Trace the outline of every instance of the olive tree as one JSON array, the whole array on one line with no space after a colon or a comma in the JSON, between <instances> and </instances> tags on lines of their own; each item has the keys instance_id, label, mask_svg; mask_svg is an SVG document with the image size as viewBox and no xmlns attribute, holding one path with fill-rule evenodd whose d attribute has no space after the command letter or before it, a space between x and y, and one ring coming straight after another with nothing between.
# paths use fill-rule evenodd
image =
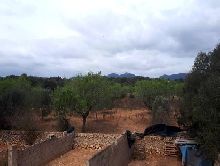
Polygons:
<instances>
[{"instance_id":1,"label":"olive tree","mask_svg":"<svg viewBox=\"0 0 220 166\"><path fill-rule=\"evenodd\" d=\"M84 76L80 75L74 78L64 85L64 87L59 89L55 91L55 96L54 98L55 102L55 106L58 112L63 115L67 113L68 112L74 112L80 115L81 115L83 121L82 130L83 131L85 131L86 121L90 111L95 111L110 107L111 105L112 100L111 99L112 97L110 85L110 82L106 80L107 79L103 77L102 78L101 73L96 74L92 73L88 73L88 74Z\"/></svg>"}]
</instances>

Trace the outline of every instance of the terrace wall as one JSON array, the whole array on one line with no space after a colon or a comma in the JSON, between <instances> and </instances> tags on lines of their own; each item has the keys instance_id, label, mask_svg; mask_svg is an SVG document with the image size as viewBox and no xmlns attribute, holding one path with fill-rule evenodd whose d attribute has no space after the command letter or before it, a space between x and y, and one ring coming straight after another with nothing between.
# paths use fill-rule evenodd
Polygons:
<instances>
[{"instance_id":1,"label":"terrace wall","mask_svg":"<svg viewBox=\"0 0 220 166\"><path fill-rule=\"evenodd\" d=\"M73 145L74 136L74 132L70 134L66 134L62 137L61 138L53 137L45 141L38 144L34 144L34 145L22 150L17 149L13 146L9 147L8 158L8 165L11 166L25 166L29 165L36 166L42 165L72 149Z\"/></svg>"}]
</instances>

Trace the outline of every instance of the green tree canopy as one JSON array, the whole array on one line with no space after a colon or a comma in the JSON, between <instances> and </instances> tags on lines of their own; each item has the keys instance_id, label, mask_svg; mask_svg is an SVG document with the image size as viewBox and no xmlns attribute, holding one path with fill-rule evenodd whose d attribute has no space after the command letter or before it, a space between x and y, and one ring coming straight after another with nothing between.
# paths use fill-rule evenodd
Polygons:
<instances>
[{"instance_id":1,"label":"green tree canopy","mask_svg":"<svg viewBox=\"0 0 220 166\"><path fill-rule=\"evenodd\" d=\"M184 89L184 104L183 110L181 114L182 115L179 121L182 124L191 128L191 135L197 138L197 139L201 145L202 149L206 152L207 156L213 159L217 157L217 155L220 151L220 44L214 50L208 53L199 53L195 60L194 65L192 71L188 76L185 82Z\"/></svg>"},{"instance_id":2,"label":"green tree canopy","mask_svg":"<svg viewBox=\"0 0 220 166\"><path fill-rule=\"evenodd\" d=\"M135 94L138 98L142 99L147 107L152 108L153 104L154 101L157 96L166 96L168 97L172 95L180 95L182 92L183 83L174 81L170 81L166 80L154 79L156 80L150 80L138 81L135 86Z\"/></svg>"},{"instance_id":3,"label":"green tree canopy","mask_svg":"<svg viewBox=\"0 0 220 166\"><path fill-rule=\"evenodd\" d=\"M96 74L92 73L88 73L88 74L84 76L80 75L74 78L61 88L55 91L54 99L55 107L56 107L58 112L65 114L66 112L70 112L72 111L77 113L82 116L83 122L82 130L84 131L85 130L86 120L88 116L90 111L95 111L107 108L111 106L113 95L111 85L109 81L105 78L101 76L101 73Z\"/></svg>"}]
</instances>

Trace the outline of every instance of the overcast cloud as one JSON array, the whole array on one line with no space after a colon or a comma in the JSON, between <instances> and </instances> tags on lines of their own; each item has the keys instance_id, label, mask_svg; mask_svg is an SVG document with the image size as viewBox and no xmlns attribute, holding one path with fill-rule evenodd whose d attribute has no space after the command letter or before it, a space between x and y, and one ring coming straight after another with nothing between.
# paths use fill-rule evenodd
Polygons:
<instances>
[{"instance_id":1,"label":"overcast cloud","mask_svg":"<svg viewBox=\"0 0 220 166\"><path fill-rule=\"evenodd\" d=\"M212 0L141 0L77 0L0 0L0 76L13 74L18 75L25 72L29 75L46 76L54 76L71 77L78 73L85 73L89 71L102 71L103 74L114 72L118 73L129 72L139 75L155 77L165 74L184 72L188 72L191 68L195 57L199 51L211 51L220 41L220 0Z\"/></svg>"}]
</instances>

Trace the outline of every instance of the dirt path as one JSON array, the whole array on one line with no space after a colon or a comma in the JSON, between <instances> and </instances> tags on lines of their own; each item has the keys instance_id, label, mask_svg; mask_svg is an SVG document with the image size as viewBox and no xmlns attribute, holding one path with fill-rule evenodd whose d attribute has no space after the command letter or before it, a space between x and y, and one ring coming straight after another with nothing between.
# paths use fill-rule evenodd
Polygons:
<instances>
[{"instance_id":1,"label":"dirt path","mask_svg":"<svg viewBox=\"0 0 220 166\"><path fill-rule=\"evenodd\" d=\"M129 164L128 166L181 166L181 161L179 160L175 157L163 157L155 156L151 156L145 160L132 160Z\"/></svg>"},{"instance_id":2,"label":"dirt path","mask_svg":"<svg viewBox=\"0 0 220 166\"><path fill-rule=\"evenodd\" d=\"M46 166L77 166L84 166L86 165L86 161L94 154L98 151L90 149L81 149L77 148L68 152L56 159L48 163Z\"/></svg>"}]
</instances>

